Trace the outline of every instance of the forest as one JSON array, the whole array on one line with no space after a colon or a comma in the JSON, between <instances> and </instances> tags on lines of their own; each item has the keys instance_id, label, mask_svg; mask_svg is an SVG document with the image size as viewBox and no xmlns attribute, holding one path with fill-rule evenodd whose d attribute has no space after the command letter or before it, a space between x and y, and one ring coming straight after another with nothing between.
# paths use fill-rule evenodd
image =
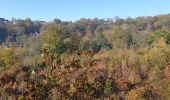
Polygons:
<instances>
[{"instance_id":1,"label":"forest","mask_svg":"<svg viewBox=\"0 0 170 100\"><path fill-rule=\"evenodd\" d=\"M134 18L130 18L123 19L118 17L106 19L97 19L99 18L90 19L82 18L76 21L63 21L57 18L50 22L40 21L34 21L29 18L23 19L12 18L10 21L4 18L0 18L0 99L3 100L76 100L170 100L170 14L165 15L149 16L143 16Z\"/></svg>"}]
</instances>

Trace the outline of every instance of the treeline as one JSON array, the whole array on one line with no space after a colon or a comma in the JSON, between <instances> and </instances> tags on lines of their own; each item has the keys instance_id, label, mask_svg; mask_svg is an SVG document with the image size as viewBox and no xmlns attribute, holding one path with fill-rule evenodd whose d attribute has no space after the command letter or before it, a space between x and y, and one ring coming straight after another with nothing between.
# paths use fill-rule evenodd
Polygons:
<instances>
[{"instance_id":1,"label":"treeline","mask_svg":"<svg viewBox=\"0 0 170 100\"><path fill-rule=\"evenodd\" d=\"M28 18L24 20L18 19L13 18L11 21L7 20L3 18L0 18L0 43L9 42L16 42L18 35L24 35L22 34L31 35L37 34L39 33L42 26L44 22L42 21L32 21L32 20Z\"/></svg>"},{"instance_id":2,"label":"treeline","mask_svg":"<svg viewBox=\"0 0 170 100\"><path fill-rule=\"evenodd\" d=\"M73 33L78 33L82 36L89 35L95 36L97 34L110 29L118 28L118 27L124 30L128 30L130 32L134 34L148 34L152 32L154 32L158 30L164 30L169 31L170 23L170 16L169 14L167 15L161 15L150 17L142 17L132 18L122 19L118 17L116 17L112 19L97 19L99 18L91 19L85 19L83 18L79 20L74 22L68 21L62 21L59 19L54 19L53 22L59 24L64 27L64 33L68 34ZM6 38L11 38L11 34L13 38L13 39L11 40L16 41L16 37L15 35L21 34L34 35L40 33L40 31L44 25L49 23L50 22L38 21L32 21L32 20L28 18L24 20L20 19L16 19L14 18L11 20L10 21L3 18L0 18L0 35L1 43L7 41L5 40L10 40Z\"/></svg>"}]
</instances>

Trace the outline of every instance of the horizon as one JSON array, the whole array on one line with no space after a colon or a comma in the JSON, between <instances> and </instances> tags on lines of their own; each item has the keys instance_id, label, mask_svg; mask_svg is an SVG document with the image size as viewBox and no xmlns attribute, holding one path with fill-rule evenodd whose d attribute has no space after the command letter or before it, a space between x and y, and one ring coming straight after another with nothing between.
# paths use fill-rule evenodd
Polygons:
<instances>
[{"instance_id":1,"label":"horizon","mask_svg":"<svg viewBox=\"0 0 170 100\"><path fill-rule=\"evenodd\" d=\"M60 0L54 1L56 0L44 1L37 0L35 1L31 0L27 1L23 1L17 0L13 1L7 0L2 0L0 6L0 18L4 18L9 20L13 18L20 19L24 19L29 18L33 20L40 20L45 21L47 22L52 21L56 18L57 18L63 21L76 21L82 18L91 19L97 18L101 19L114 18L117 16L124 19L129 18L127 17L134 18L144 16L154 16L158 15L169 14L170 12L170 2L163 2L160 0L155 0L157 1L151 0L147 0L139 1L131 0L127 1L123 0L115 1L110 0L106 1L102 0L84 1L74 0L69 1L65 0Z\"/></svg>"},{"instance_id":2,"label":"horizon","mask_svg":"<svg viewBox=\"0 0 170 100\"><path fill-rule=\"evenodd\" d=\"M51 22L55 20L56 19L58 19L62 21L67 21L65 22L69 21L67 22L71 21L69 22L74 22L78 21L82 19L91 19L92 20L96 18L99 19L107 20L108 19L115 19L117 17L121 19L127 20L125 19L129 18L136 19L136 18L141 17L152 17L164 15L169 15L170 13L165 13L167 14L158 14L150 16L142 16L130 17L122 18L118 16L115 16L111 18L100 18L96 17L92 18L87 18L83 17L75 20L63 20L59 18L54 18L50 20L46 20L48 21L39 19L37 20L33 19L29 17L22 18L18 18L14 17L10 18L0 17L1 18L3 18L7 20L12 21L13 19L20 20L24 20L28 18L32 20L33 21L38 21Z\"/></svg>"}]
</instances>

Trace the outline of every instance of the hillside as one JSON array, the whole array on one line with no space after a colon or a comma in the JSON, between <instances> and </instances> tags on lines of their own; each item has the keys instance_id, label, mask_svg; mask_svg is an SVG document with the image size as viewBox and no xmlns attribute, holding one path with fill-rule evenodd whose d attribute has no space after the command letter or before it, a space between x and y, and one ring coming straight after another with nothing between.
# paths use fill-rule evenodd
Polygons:
<instances>
[{"instance_id":1,"label":"hillside","mask_svg":"<svg viewBox=\"0 0 170 100\"><path fill-rule=\"evenodd\" d=\"M0 18L0 89L0 99L4 100L9 99L19 99L23 100L28 99L39 100L43 99L52 100L97 100L170 100L170 14L165 15L148 16L133 18L122 19L118 17L111 19L85 19L83 18L74 22L70 21L62 21L59 19L55 19L51 22L39 21L33 21L28 18L24 20L18 19L7 20L3 18Z\"/></svg>"}]
</instances>

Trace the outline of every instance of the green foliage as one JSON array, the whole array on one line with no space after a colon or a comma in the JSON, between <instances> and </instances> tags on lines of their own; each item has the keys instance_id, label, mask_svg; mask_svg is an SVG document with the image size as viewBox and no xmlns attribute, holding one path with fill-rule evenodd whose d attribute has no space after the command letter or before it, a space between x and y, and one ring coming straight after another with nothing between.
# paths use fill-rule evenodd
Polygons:
<instances>
[{"instance_id":1,"label":"green foliage","mask_svg":"<svg viewBox=\"0 0 170 100\"><path fill-rule=\"evenodd\" d=\"M131 45L133 41L133 38L130 32L123 30L119 28L114 29L113 31L109 31L107 34L107 39L110 40L108 41L112 43L113 48L129 48Z\"/></svg>"},{"instance_id":2,"label":"green foliage","mask_svg":"<svg viewBox=\"0 0 170 100\"><path fill-rule=\"evenodd\" d=\"M116 89L115 89L114 85L115 85L112 80L106 80L106 84L104 90L105 94L110 95L108 94L113 94Z\"/></svg>"},{"instance_id":3,"label":"green foliage","mask_svg":"<svg viewBox=\"0 0 170 100\"><path fill-rule=\"evenodd\" d=\"M148 40L149 44L153 43L159 40L161 36L162 37L164 38L166 43L169 44L170 44L170 33L166 31L160 31L152 33L151 33L148 38Z\"/></svg>"},{"instance_id":4,"label":"green foliage","mask_svg":"<svg viewBox=\"0 0 170 100\"><path fill-rule=\"evenodd\" d=\"M42 50L46 50L48 52L49 56L53 57L55 57L51 59L56 59L58 61L60 58L60 54L64 52L65 51L64 40L64 35L60 26L56 24L50 24L48 25L43 29L42 34L42 40L41 38L42 42Z\"/></svg>"},{"instance_id":5,"label":"green foliage","mask_svg":"<svg viewBox=\"0 0 170 100\"><path fill-rule=\"evenodd\" d=\"M170 83L168 82L163 89L163 93L166 97L167 96L168 99L170 99Z\"/></svg>"},{"instance_id":6,"label":"green foliage","mask_svg":"<svg viewBox=\"0 0 170 100\"><path fill-rule=\"evenodd\" d=\"M106 48L104 49L112 49L111 43L110 45L109 42L103 34L104 33L99 33L96 37L96 41L97 41L100 48L102 49Z\"/></svg>"},{"instance_id":7,"label":"green foliage","mask_svg":"<svg viewBox=\"0 0 170 100\"><path fill-rule=\"evenodd\" d=\"M11 67L15 64L17 60L15 56L14 55L14 49L10 48L5 48L7 49L1 48L0 49L0 53L1 67L2 67L6 69Z\"/></svg>"},{"instance_id":8,"label":"green foliage","mask_svg":"<svg viewBox=\"0 0 170 100\"><path fill-rule=\"evenodd\" d=\"M94 52L96 53L101 50L102 46L101 48L101 45L99 45L98 41L94 40L91 42L91 47Z\"/></svg>"},{"instance_id":9,"label":"green foliage","mask_svg":"<svg viewBox=\"0 0 170 100\"><path fill-rule=\"evenodd\" d=\"M68 53L73 53L78 51L82 48L81 45L82 40L81 39L80 35L77 33L73 33L71 34L65 38L64 43L66 50L67 53L70 54Z\"/></svg>"}]
</instances>

